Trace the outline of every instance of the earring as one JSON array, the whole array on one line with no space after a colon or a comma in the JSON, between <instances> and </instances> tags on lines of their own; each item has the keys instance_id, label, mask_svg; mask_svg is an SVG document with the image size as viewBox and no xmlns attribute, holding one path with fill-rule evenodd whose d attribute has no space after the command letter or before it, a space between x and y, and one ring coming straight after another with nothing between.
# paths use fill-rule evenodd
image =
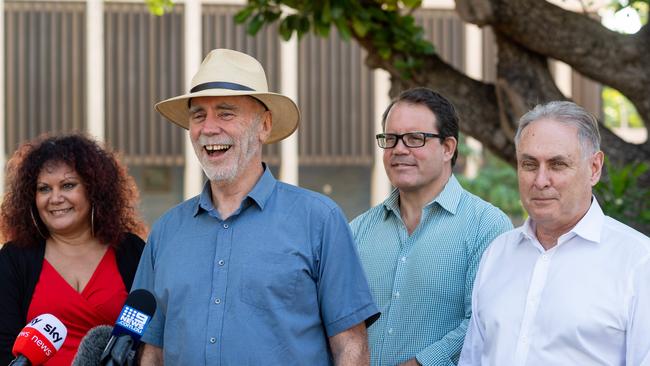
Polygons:
<instances>
[{"instance_id":1,"label":"earring","mask_svg":"<svg viewBox=\"0 0 650 366\"><path fill-rule=\"evenodd\" d=\"M94 231L94 204L91 209L91 236L93 237L95 236Z\"/></svg>"},{"instance_id":2,"label":"earring","mask_svg":"<svg viewBox=\"0 0 650 366\"><path fill-rule=\"evenodd\" d=\"M30 209L30 214L32 221L38 232L44 239L48 239L47 238L42 232L40 229L38 224L33 213L33 209L34 208Z\"/></svg>"}]
</instances>

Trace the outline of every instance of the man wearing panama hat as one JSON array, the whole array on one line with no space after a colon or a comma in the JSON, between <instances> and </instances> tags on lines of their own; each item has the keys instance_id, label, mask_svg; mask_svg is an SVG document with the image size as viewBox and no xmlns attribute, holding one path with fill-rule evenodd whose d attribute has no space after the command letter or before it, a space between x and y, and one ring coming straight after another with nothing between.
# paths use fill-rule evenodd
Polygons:
<instances>
[{"instance_id":1,"label":"man wearing panama hat","mask_svg":"<svg viewBox=\"0 0 650 366\"><path fill-rule=\"evenodd\" d=\"M146 344L142 349L141 364L194 365L363 365L369 362L365 324L374 321L378 314L357 256L345 217L335 203L322 195L277 181L262 160L262 144L281 141L295 131L299 122L299 110L291 98L268 91L264 70L257 60L243 53L218 48L208 54L194 78L190 93L157 103L156 109L169 120L188 130L196 154L208 179L201 194L174 207L154 224L135 279L134 288L146 288L156 295L158 308L142 339Z\"/></svg>"}]
</instances>

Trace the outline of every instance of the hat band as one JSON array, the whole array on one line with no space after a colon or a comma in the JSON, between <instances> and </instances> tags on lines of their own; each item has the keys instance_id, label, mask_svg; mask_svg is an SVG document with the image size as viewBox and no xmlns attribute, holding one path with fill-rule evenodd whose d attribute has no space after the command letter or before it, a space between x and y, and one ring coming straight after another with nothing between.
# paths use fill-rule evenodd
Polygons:
<instances>
[{"instance_id":1,"label":"hat band","mask_svg":"<svg viewBox=\"0 0 650 366\"><path fill-rule=\"evenodd\" d=\"M204 83L195 86L195 87L191 88L190 92L193 93L209 89L226 89L244 91L256 91L249 87L240 84L228 82L208 82Z\"/></svg>"}]
</instances>

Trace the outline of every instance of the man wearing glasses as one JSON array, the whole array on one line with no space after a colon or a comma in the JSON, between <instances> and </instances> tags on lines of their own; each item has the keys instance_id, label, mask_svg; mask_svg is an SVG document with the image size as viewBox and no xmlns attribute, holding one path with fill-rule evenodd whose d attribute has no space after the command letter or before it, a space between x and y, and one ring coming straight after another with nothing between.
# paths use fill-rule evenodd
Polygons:
<instances>
[{"instance_id":1,"label":"man wearing glasses","mask_svg":"<svg viewBox=\"0 0 650 366\"><path fill-rule=\"evenodd\" d=\"M502 211L463 189L452 173L457 154L459 128L457 115L451 103L439 94L427 88L415 88L404 92L389 105L383 116L382 124L384 132L376 136L379 147L384 149L383 160L387 175L395 189L384 202L354 219L351 225L362 263L366 272L373 295L382 315L369 329L369 337L372 365L449 365L457 363L471 314L471 297L473 280L483 251L496 236L512 228L511 222Z\"/></svg>"}]
</instances>

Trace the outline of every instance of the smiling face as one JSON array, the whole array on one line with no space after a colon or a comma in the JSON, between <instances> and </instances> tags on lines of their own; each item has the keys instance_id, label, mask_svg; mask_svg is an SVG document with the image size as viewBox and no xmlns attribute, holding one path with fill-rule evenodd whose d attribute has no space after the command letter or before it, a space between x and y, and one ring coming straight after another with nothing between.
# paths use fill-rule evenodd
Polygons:
<instances>
[{"instance_id":1,"label":"smiling face","mask_svg":"<svg viewBox=\"0 0 650 366\"><path fill-rule=\"evenodd\" d=\"M91 206L83 182L74 169L65 163L59 162L47 162L42 168L37 179L35 199L39 216L51 234L58 235L73 235L85 231L90 231L90 216Z\"/></svg>"},{"instance_id":2,"label":"smiling face","mask_svg":"<svg viewBox=\"0 0 650 366\"><path fill-rule=\"evenodd\" d=\"M436 138L427 138L424 146L415 148L409 148L400 140L394 148L384 149L383 158L385 170L392 185L399 189L401 193L413 192L418 193L424 193L427 197L436 195L446 183L451 173L451 161L456 144L454 138L447 138L443 140ZM390 110L386 118L385 133L400 134L412 132L420 132L439 133L436 124L436 116L425 104L415 104L407 102L397 102Z\"/></svg>"},{"instance_id":3,"label":"smiling face","mask_svg":"<svg viewBox=\"0 0 650 366\"><path fill-rule=\"evenodd\" d=\"M265 112L264 107L256 100L247 96L233 96L231 97L200 97L191 99L189 134L196 154L209 180L215 182L232 182L243 174L261 166L261 151L263 142L270 136L271 127L270 112Z\"/></svg>"},{"instance_id":4,"label":"smiling face","mask_svg":"<svg viewBox=\"0 0 650 366\"><path fill-rule=\"evenodd\" d=\"M519 189L522 203L539 230L556 232L561 234L567 232L583 217L590 207L593 187L599 180L603 162L603 153L583 154L577 127L549 119L543 119L531 123L521 133L521 138L517 147L517 153Z\"/></svg>"}]
</instances>

